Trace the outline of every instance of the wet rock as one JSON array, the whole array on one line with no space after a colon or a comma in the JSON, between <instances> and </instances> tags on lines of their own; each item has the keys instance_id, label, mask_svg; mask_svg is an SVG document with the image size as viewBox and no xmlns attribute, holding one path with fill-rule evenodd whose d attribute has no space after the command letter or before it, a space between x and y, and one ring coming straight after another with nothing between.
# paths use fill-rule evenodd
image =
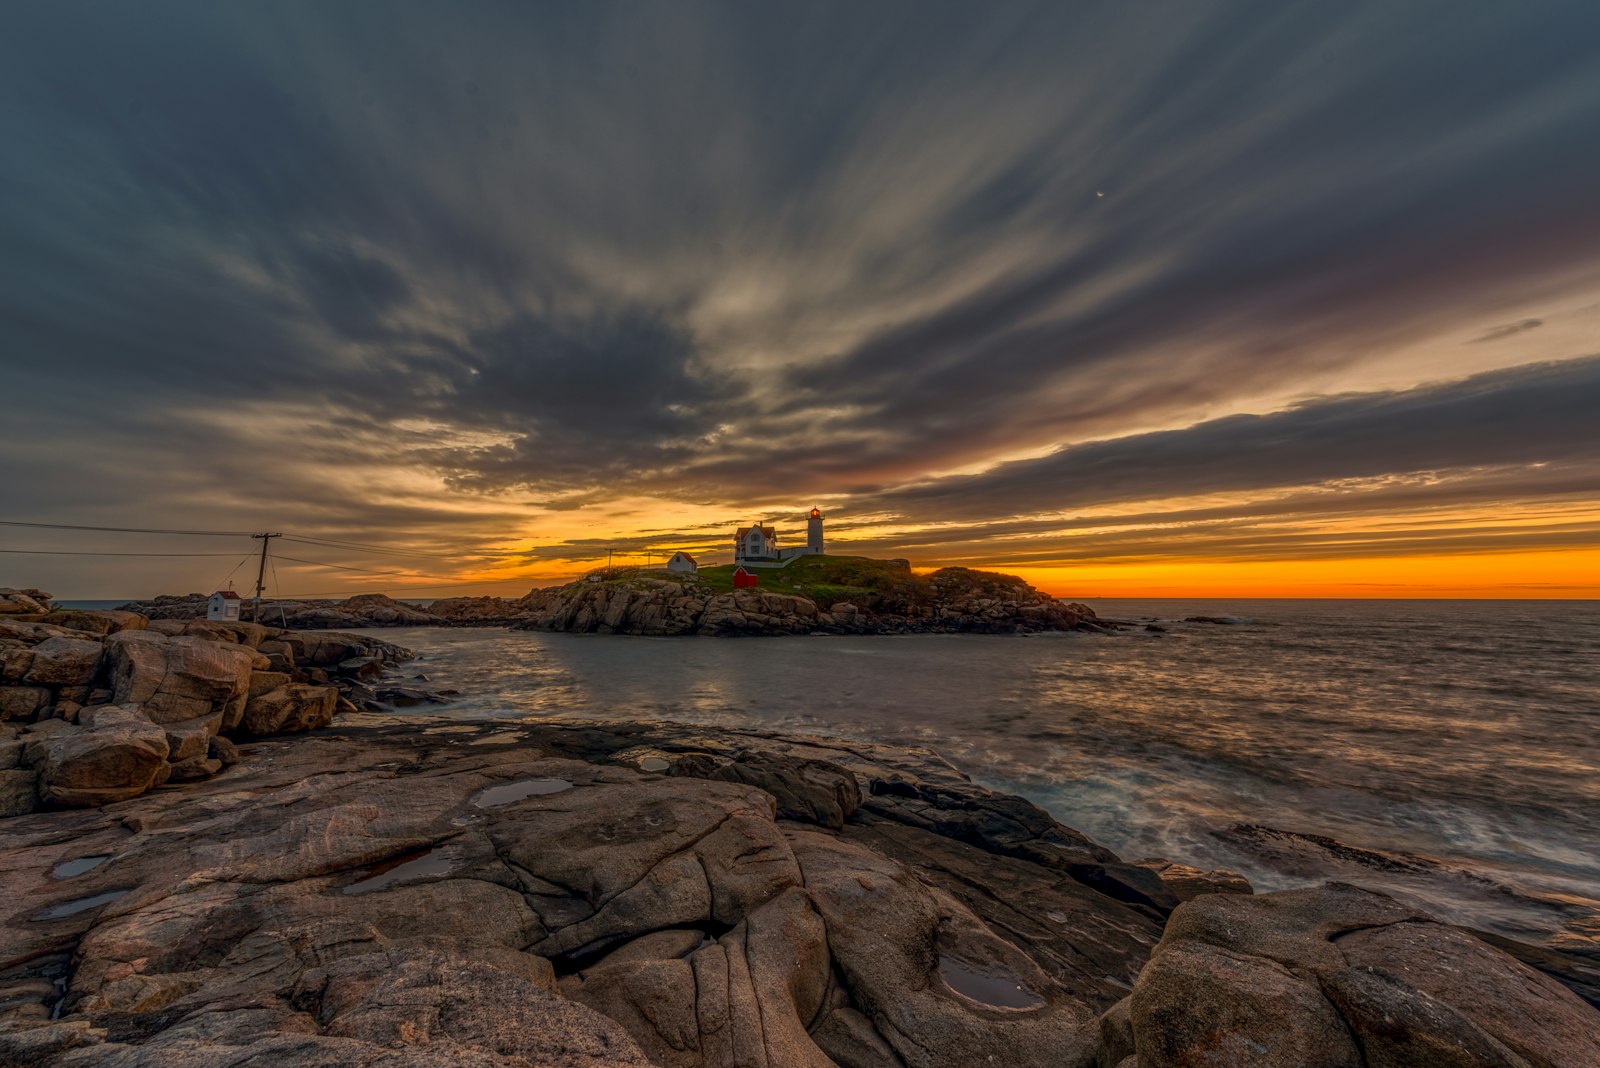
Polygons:
<instances>
[{"instance_id":1,"label":"wet rock","mask_svg":"<svg viewBox=\"0 0 1600 1068\"><path fill-rule=\"evenodd\" d=\"M1207 871L1163 859L1149 859L1136 862L1137 866L1149 869L1160 879L1164 887L1180 902L1208 893L1250 894L1254 891L1248 880L1241 874L1221 869Z\"/></svg>"},{"instance_id":2,"label":"wet rock","mask_svg":"<svg viewBox=\"0 0 1600 1068\"><path fill-rule=\"evenodd\" d=\"M168 773L166 732L132 708L108 706L96 709L91 725L62 729L29 750L29 758L39 773L39 797L44 803L73 807L100 805L135 797L165 780Z\"/></svg>"},{"instance_id":3,"label":"wet rock","mask_svg":"<svg viewBox=\"0 0 1600 1068\"><path fill-rule=\"evenodd\" d=\"M380 658L372 656L350 658L337 664L337 674L347 678L369 681L380 678L384 670L384 663Z\"/></svg>"},{"instance_id":4,"label":"wet rock","mask_svg":"<svg viewBox=\"0 0 1600 1068\"><path fill-rule=\"evenodd\" d=\"M442 705L446 698L428 689L415 689L409 686L385 686L373 691L373 699L395 708L413 708L417 705Z\"/></svg>"}]
</instances>

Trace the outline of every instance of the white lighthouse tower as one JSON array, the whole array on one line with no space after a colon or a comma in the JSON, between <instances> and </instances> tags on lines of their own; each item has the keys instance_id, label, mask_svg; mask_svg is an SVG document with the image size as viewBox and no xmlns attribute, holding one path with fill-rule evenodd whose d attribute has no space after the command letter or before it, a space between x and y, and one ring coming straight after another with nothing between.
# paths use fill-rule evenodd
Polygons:
<instances>
[{"instance_id":1,"label":"white lighthouse tower","mask_svg":"<svg viewBox=\"0 0 1600 1068\"><path fill-rule=\"evenodd\" d=\"M823 529L824 515L814 506L809 515L807 533L807 553L819 555L824 554Z\"/></svg>"}]
</instances>

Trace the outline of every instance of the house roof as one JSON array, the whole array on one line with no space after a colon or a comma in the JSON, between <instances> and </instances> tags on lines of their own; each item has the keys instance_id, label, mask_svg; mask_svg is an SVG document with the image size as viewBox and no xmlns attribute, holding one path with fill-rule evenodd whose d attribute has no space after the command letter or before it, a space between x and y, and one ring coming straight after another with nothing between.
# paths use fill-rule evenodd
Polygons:
<instances>
[{"instance_id":1,"label":"house roof","mask_svg":"<svg viewBox=\"0 0 1600 1068\"><path fill-rule=\"evenodd\" d=\"M771 526L763 525L758 527L751 526L739 528L735 535L736 539L742 540L752 530L759 529L766 538L771 539L775 539L775 528Z\"/></svg>"},{"instance_id":2,"label":"house roof","mask_svg":"<svg viewBox=\"0 0 1600 1068\"><path fill-rule=\"evenodd\" d=\"M230 590L226 591L217 591L211 596L219 596L229 600L239 600L240 598L236 592Z\"/></svg>"},{"instance_id":3,"label":"house roof","mask_svg":"<svg viewBox=\"0 0 1600 1068\"><path fill-rule=\"evenodd\" d=\"M673 558L674 559L681 557L691 563L697 564L695 557L683 551L676 551Z\"/></svg>"}]
</instances>

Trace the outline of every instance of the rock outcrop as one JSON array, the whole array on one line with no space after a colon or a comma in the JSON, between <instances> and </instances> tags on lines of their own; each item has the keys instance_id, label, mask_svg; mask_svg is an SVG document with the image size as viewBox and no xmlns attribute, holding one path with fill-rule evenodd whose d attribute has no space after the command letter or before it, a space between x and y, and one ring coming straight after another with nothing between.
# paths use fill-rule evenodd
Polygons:
<instances>
[{"instance_id":1,"label":"rock outcrop","mask_svg":"<svg viewBox=\"0 0 1600 1068\"><path fill-rule=\"evenodd\" d=\"M1012 577L949 567L894 595L881 597L872 609L846 601L829 601L826 607L810 596L767 589L741 589L721 593L686 581L640 573L612 581L583 581L533 593L524 599L525 616L512 625L520 629L669 636L701 635L712 636L821 634L972 633L1010 634L1070 630L1104 631L1112 628L1086 606L1059 601Z\"/></svg>"},{"instance_id":2,"label":"rock outcrop","mask_svg":"<svg viewBox=\"0 0 1600 1068\"><path fill-rule=\"evenodd\" d=\"M307 635L245 623L146 619L134 613L52 610L47 593L6 594L7 601L32 611L0 614L0 815L26 813L38 805L84 807L128 799L167 781L190 782L208 777L223 767L227 736L246 738L326 727L341 706L384 708L380 692L367 687L384 668L412 655L399 647L364 636L322 633Z\"/></svg>"},{"instance_id":3,"label":"rock outcrop","mask_svg":"<svg viewBox=\"0 0 1600 1068\"><path fill-rule=\"evenodd\" d=\"M1593 1065L1600 1012L1486 944L1381 896L1340 886L1259 896L1196 892L1173 912L1107 892L1118 858L1016 799L986 792L929 752L667 725L507 724L370 716L329 731L254 742L224 777L83 812L41 812L7 821L0 849L0 1062L54 1067L275 1064L398 1065L894 1068L979 1064L1089 1068L1102 1065Z\"/></svg>"}]
</instances>

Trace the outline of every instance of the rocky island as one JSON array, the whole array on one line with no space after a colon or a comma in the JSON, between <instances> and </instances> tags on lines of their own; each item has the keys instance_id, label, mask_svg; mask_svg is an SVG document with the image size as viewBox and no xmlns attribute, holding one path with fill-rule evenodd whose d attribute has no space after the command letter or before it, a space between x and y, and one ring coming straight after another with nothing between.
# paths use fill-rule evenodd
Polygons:
<instances>
[{"instance_id":1,"label":"rocky island","mask_svg":"<svg viewBox=\"0 0 1600 1068\"><path fill-rule=\"evenodd\" d=\"M703 568L690 575L638 568L605 568L568 584L532 590L521 598L461 597L435 600L425 605L396 601L382 594L365 594L338 601L266 601L260 620L295 629L400 626L506 626L549 631L677 636L952 633L1029 633L1054 630L1108 630L1120 624L1100 619L1085 605L1062 601L1035 589L1019 577L961 567L948 567L920 576L907 561L821 555L798 557L781 568L761 569L758 588L734 588L732 566ZM155 620L198 619L206 616L206 595L198 593L130 603L122 607Z\"/></svg>"},{"instance_id":2,"label":"rocky island","mask_svg":"<svg viewBox=\"0 0 1600 1068\"><path fill-rule=\"evenodd\" d=\"M1255 896L1243 877L1153 858L1124 860L1024 799L983 789L933 752L801 736L659 723L475 722L360 711L357 686L381 687L408 652L361 636L53 609L39 591L13 591L25 609L0 617L0 753L9 815L0 823L5 919L0 941L0 1064L49 1066L425 1065L890 1068L991 1064L1087 1068L1428 1065L1578 1068L1600 1064L1600 1012L1571 988L1572 970L1541 970L1392 898L1342 883Z\"/></svg>"}]
</instances>

